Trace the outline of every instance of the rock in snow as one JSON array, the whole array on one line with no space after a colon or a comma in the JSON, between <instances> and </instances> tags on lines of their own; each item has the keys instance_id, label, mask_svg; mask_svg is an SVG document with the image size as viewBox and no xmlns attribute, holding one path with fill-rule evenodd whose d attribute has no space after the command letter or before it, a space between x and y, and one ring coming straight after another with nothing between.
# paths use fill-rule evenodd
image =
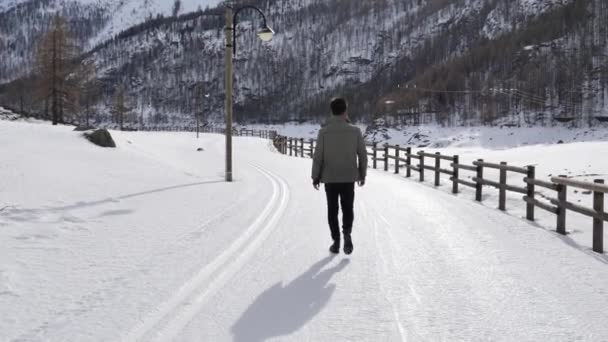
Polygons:
<instances>
[{"instance_id":1,"label":"rock in snow","mask_svg":"<svg viewBox=\"0 0 608 342\"><path fill-rule=\"evenodd\" d=\"M90 133L84 133L84 135L88 140L97 145L103 147L111 148L115 148L116 145L110 133L105 129L100 129Z\"/></svg>"}]
</instances>

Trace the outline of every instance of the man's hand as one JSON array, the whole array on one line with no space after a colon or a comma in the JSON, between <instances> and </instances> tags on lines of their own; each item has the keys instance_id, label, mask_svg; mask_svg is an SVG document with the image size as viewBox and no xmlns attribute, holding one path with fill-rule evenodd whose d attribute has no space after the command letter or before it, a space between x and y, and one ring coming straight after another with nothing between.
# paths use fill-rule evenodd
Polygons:
<instances>
[{"instance_id":1,"label":"man's hand","mask_svg":"<svg viewBox=\"0 0 608 342\"><path fill-rule=\"evenodd\" d=\"M318 180L313 180L313 187L317 190L319 190L320 186L320 181Z\"/></svg>"},{"instance_id":2,"label":"man's hand","mask_svg":"<svg viewBox=\"0 0 608 342\"><path fill-rule=\"evenodd\" d=\"M365 184L366 183L365 180L360 180L358 183L360 187L363 187Z\"/></svg>"}]
</instances>

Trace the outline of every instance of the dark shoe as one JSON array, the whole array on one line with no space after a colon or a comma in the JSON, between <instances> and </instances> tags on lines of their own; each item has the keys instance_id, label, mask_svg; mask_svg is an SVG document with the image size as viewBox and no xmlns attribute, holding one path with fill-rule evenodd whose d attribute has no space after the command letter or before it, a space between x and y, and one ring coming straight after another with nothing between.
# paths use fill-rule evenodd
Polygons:
<instances>
[{"instance_id":1,"label":"dark shoe","mask_svg":"<svg viewBox=\"0 0 608 342\"><path fill-rule=\"evenodd\" d=\"M351 237L350 235L345 235L344 240L345 240L344 247L344 253L348 255L352 254L354 248Z\"/></svg>"},{"instance_id":2,"label":"dark shoe","mask_svg":"<svg viewBox=\"0 0 608 342\"><path fill-rule=\"evenodd\" d=\"M338 240L336 241L334 241L334 242L329 248L330 253L335 254L339 254L340 245L340 241Z\"/></svg>"}]
</instances>

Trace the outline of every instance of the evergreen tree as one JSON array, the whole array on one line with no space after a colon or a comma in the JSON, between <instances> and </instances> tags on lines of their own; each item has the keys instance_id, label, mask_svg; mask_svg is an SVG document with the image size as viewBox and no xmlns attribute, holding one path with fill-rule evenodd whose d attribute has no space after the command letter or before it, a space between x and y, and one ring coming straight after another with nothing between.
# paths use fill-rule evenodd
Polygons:
<instances>
[{"instance_id":1,"label":"evergreen tree","mask_svg":"<svg viewBox=\"0 0 608 342\"><path fill-rule=\"evenodd\" d=\"M176 0L174 1L173 12L173 16L176 17L179 13L181 9L181 0Z\"/></svg>"}]
</instances>

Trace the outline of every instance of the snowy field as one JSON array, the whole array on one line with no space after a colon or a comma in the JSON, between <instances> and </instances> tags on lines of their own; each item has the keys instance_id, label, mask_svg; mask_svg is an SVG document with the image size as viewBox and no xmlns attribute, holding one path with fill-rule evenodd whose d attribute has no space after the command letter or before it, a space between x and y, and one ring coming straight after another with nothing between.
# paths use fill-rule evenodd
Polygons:
<instances>
[{"instance_id":1,"label":"snowy field","mask_svg":"<svg viewBox=\"0 0 608 342\"><path fill-rule=\"evenodd\" d=\"M112 132L119 148L103 150L87 142L69 127L18 121L0 121L0 341L519 341L608 341L607 309L608 305L608 258L591 253L577 238L562 238L543 226L523 221L517 206L506 214L495 210L491 194L482 206L472 200L472 194L450 195L447 186L440 190L381 171L370 171L367 187L358 189L354 233L355 253L349 257L328 255L329 233L325 223L324 194L313 190L309 181L310 160L279 156L267 141L255 138L235 138L235 183L223 183L224 140L221 135L174 133ZM583 143L498 150L477 146L448 147L445 152L461 154L466 159L481 158L518 164L539 163L539 173L608 173L605 159L587 157L589 150L599 155L608 151L607 142ZM579 166L564 170L564 160ZM589 219L581 229L590 229Z\"/></svg>"},{"instance_id":2,"label":"snowy field","mask_svg":"<svg viewBox=\"0 0 608 342\"><path fill-rule=\"evenodd\" d=\"M405 126L400 129L383 127L372 130L365 137L370 142L375 141L379 144L387 143L392 144L399 144L403 146L424 147L436 149L441 148L461 148L506 149L535 145L553 145L561 142L566 143L608 141L608 125L603 124L596 127L586 128L575 128L564 126L542 127L443 127L435 125L411 126ZM275 130L285 136L309 139L316 139L321 124L303 123L292 123L285 125L248 125L247 129L266 130ZM362 131L366 132L367 125L358 124Z\"/></svg>"}]
</instances>

